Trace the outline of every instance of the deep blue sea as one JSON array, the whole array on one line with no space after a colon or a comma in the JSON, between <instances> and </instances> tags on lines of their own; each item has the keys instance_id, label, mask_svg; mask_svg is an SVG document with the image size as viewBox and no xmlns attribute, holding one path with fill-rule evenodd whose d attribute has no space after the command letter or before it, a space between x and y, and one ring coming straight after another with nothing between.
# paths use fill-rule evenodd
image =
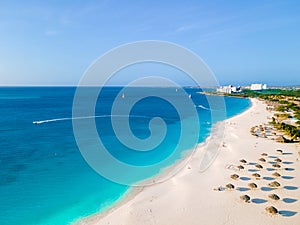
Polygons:
<instances>
[{"instance_id":1,"label":"deep blue sea","mask_svg":"<svg viewBox=\"0 0 300 225\"><path fill-rule=\"evenodd\" d=\"M72 108L75 87L2 87L0 93L0 225L7 225L59 225L70 224L79 218L84 217L109 207L119 199L130 187L115 183L97 174L86 162L79 151L74 137L72 125ZM130 113L130 128L135 136L142 139L150 136L149 125L150 118L159 117L165 121L167 130L166 137L156 150L141 153L129 149L120 142L114 133L111 123L111 109L113 104L122 87L108 87L103 89L95 108L96 118L86 118L87 121L93 119L96 123L99 136L112 155L122 161L139 166L158 163L169 154L175 146L180 133L182 119L188 122L189 118L181 118L171 104L160 98L150 96L136 103ZM212 126L211 111L205 95L196 93L202 90L195 88L186 88L185 91L190 95L200 121L200 130L198 142L202 142L209 136ZM236 115L249 108L251 103L248 99L225 97L226 109L226 118ZM192 146L187 137L180 151L162 165L169 166L181 157L183 152ZM176 98L176 92L174 88L152 88L151 91L156 94L162 92L172 98ZM143 178L153 176L164 168L156 168L143 176ZM131 94L144 92L146 88L136 88ZM93 140L86 140L88 145L93 149ZM33 121L40 121L40 124L33 124ZM100 159L98 163L107 163ZM216 121L225 119L220 117ZM122 133L126 139L126 132ZM126 98L133 97L127 94Z\"/></svg>"}]
</instances>

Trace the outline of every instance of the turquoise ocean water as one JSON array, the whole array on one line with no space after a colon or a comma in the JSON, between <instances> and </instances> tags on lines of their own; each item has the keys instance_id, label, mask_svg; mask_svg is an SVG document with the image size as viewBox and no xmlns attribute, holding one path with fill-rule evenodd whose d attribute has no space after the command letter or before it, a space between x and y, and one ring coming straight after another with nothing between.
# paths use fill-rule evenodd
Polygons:
<instances>
[{"instance_id":1,"label":"turquoise ocean water","mask_svg":"<svg viewBox=\"0 0 300 225\"><path fill-rule=\"evenodd\" d=\"M0 211L0 225L11 225L19 224L28 225L52 225L69 224L79 218L95 213L112 205L127 191L129 187L111 182L93 171L85 161L79 151L73 134L72 123L72 106L75 87L8 87L0 89ZM96 106L96 115L101 117L95 118L99 135L114 156L125 162L140 165L145 165L157 163L171 153L176 144L180 131L180 119L177 112L168 102L156 97L150 97L138 102L131 112L130 127L133 133L140 138L145 138L150 135L148 126L150 118L157 117L163 118L168 128L166 136L158 150L140 154L133 152L122 145L114 134L110 121L112 103L121 89L120 87L104 88L101 94L101 101ZM210 109L205 96L197 93L201 89L191 88L185 88L186 92L191 95L200 120L200 134L197 142L202 142L209 136L212 125ZM251 104L248 99L233 98L225 97L227 118L239 114L248 108ZM165 163L165 166L171 165L175 160L180 158L183 151L191 147L188 138L180 153L175 156ZM164 92L171 96L176 94L174 89L157 89L153 92ZM145 178L158 174L160 167L145 175ZM33 121L45 121L40 124L33 124ZM136 88L136 94L144 90ZM50 120L65 118L61 120ZM221 120L226 118L217 118Z\"/></svg>"}]
</instances>

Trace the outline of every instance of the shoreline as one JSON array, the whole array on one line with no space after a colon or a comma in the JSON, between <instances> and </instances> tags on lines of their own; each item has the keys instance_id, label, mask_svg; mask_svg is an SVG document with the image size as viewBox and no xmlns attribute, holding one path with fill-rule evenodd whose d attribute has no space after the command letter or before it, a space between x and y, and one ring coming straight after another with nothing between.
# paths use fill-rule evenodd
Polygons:
<instances>
[{"instance_id":1,"label":"shoreline","mask_svg":"<svg viewBox=\"0 0 300 225\"><path fill-rule=\"evenodd\" d=\"M108 224L119 224L119 220L124 222L121 224L172 224L176 225L185 224L222 224L230 219L232 224L293 224L300 220L298 211L300 207L298 199L300 199L298 188L300 185L300 180L296 176L292 180L292 187L297 188L295 192L282 189L277 193L296 199L296 203L288 204L279 203L279 207L283 207L284 211L295 213L292 217L279 217L275 219L266 214L264 208L274 202L267 201L261 204L252 203L250 204L242 203L239 198L242 194L256 195L260 198L256 199L265 199L267 194L273 193L256 190L247 192L237 191L239 190L218 192L212 190L216 187L223 186L230 182L234 183L229 177L234 171L247 178L246 171L240 172L225 169L229 165L239 165L239 159L243 158L254 161L260 157L259 153L263 151L268 153L273 151L278 148L285 149L291 152L296 152L298 145L277 143L271 140L264 139L251 136L249 131L251 126L262 123L267 123L267 119L272 114L265 109L265 103L256 99L251 99L252 104L248 109L241 113L230 118L219 122L224 123L225 130L221 148L213 164L205 171L200 171L199 161L203 160L203 152L209 148L215 137L218 140L218 127L214 128L204 142L198 144L196 152L191 156L192 158L185 167L173 177L163 183L155 184L153 186L143 188L137 192L131 191L127 194L110 209L81 219L78 224L89 224L93 225ZM291 157L289 159L294 167L296 172L300 164ZM247 186L247 182L241 180L234 182L238 186ZM283 179L279 181L285 183L287 187L289 181ZM263 181L255 181L260 185L264 185ZM295 172L290 172L289 175L295 174ZM264 174L267 178L270 174Z\"/></svg>"},{"instance_id":2,"label":"shoreline","mask_svg":"<svg viewBox=\"0 0 300 225\"><path fill-rule=\"evenodd\" d=\"M155 181L157 178L165 176L171 170L177 170L169 179L176 175L186 166L190 159L194 155L196 151L203 150L209 145L213 143L215 138L218 139L219 136L217 134L220 130L220 126L224 132L224 127L227 120L241 116L253 107L253 103L252 99L248 99L251 101L249 107L244 111L225 120L220 121L213 125L211 129L210 134L206 137L204 141L197 144L194 149L189 149L184 151L180 159L176 161L171 165L167 167L162 169L161 172L145 180L147 181L151 180ZM160 183L154 183L149 185L144 186L139 186L139 185L131 187L111 206L102 210L104 211L97 212L86 217L80 218L74 221L72 224L77 225L96 224L100 220L112 213L123 205L132 200L139 194L144 190ZM143 181L138 184L142 185ZM204 157L202 153L202 158ZM221 145L221 142L218 144Z\"/></svg>"}]
</instances>

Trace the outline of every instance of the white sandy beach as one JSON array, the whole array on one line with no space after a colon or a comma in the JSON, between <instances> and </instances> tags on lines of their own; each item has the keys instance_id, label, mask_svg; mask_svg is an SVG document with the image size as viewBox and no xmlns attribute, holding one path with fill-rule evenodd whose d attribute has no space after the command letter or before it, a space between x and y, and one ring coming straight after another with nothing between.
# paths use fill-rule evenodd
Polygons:
<instances>
[{"instance_id":1,"label":"white sandy beach","mask_svg":"<svg viewBox=\"0 0 300 225\"><path fill-rule=\"evenodd\" d=\"M80 224L99 225L151 225L155 224L162 225L226 225L251 225L255 224L264 225L278 224L295 225L300 224L300 180L299 176L300 164L297 159L300 146L295 144L282 144L268 139L252 136L249 131L251 127L268 122L267 117L271 116L270 112L266 111L266 104L254 98L252 107L243 113L225 121L225 135L223 141L225 145L221 147L219 154L213 164L204 172L199 172L201 154L208 145L200 145L189 164L175 176L165 182L148 187L133 196L106 213L94 215L81 221ZM267 162L261 164L264 168L257 172L263 177L259 180L255 180L251 175L251 170L256 169L254 165L244 165L245 169L240 171L228 169L228 165L241 165L239 159L244 159L248 162L257 163L263 152L271 156L277 156L283 160L282 167L293 169L288 171L281 168L276 171L287 178L280 177L275 180L282 184L280 188L271 191L265 187L274 180L268 180L275 171L269 171L265 169L273 167L268 161L274 161L274 158L266 157ZM216 191L212 189L229 183L235 184L235 190ZM272 205L279 210L280 214L271 217L264 209ZM282 200L276 201L268 199L268 195L273 193L278 194ZM245 194L249 195L253 201L246 203L241 201L240 196ZM248 190L249 182L255 182L259 187L254 190ZM243 179L232 180L229 175L237 173ZM280 155L275 149L282 149L286 154Z\"/></svg>"}]
</instances>

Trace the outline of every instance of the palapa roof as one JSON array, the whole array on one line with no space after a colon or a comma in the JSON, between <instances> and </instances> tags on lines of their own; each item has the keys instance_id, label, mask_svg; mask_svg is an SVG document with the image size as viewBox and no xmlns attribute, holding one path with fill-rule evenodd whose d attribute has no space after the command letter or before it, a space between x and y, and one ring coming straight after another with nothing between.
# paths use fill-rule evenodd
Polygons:
<instances>
[{"instance_id":1,"label":"palapa roof","mask_svg":"<svg viewBox=\"0 0 300 225\"><path fill-rule=\"evenodd\" d=\"M280 185L280 183L276 181L274 181L268 184L270 187L279 187Z\"/></svg>"},{"instance_id":2,"label":"palapa roof","mask_svg":"<svg viewBox=\"0 0 300 225\"><path fill-rule=\"evenodd\" d=\"M271 214L274 215L278 213L278 211L274 206L270 206L266 208L266 211Z\"/></svg>"},{"instance_id":3,"label":"palapa roof","mask_svg":"<svg viewBox=\"0 0 300 225\"><path fill-rule=\"evenodd\" d=\"M233 174L229 177L235 180L239 178L239 175L237 174Z\"/></svg>"},{"instance_id":4,"label":"palapa roof","mask_svg":"<svg viewBox=\"0 0 300 225\"><path fill-rule=\"evenodd\" d=\"M272 194L268 195L269 198L273 200L280 200L280 197L278 195L274 194Z\"/></svg>"},{"instance_id":5,"label":"palapa roof","mask_svg":"<svg viewBox=\"0 0 300 225\"><path fill-rule=\"evenodd\" d=\"M226 188L230 189L234 189L236 187L232 184L230 183L226 185Z\"/></svg>"},{"instance_id":6,"label":"palapa roof","mask_svg":"<svg viewBox=\"0 0 300 225\"><path fill-rule=\"evenodd\" d=\"M247 195L243 195L239 197L241 198L240 199L245 202L249 202L251 198L249 198L251 197Z\"/></svg>"},{"instance_id":7,"label":"palapa roof","mask_svg":"<svg viewBox=\"0 0 300 225\"><path fill-rule=\"evenodd\" d=\"M258 187L257 184L253 183L249 183L248 186L253 189Z\"/></svg>"}]
</instances>

